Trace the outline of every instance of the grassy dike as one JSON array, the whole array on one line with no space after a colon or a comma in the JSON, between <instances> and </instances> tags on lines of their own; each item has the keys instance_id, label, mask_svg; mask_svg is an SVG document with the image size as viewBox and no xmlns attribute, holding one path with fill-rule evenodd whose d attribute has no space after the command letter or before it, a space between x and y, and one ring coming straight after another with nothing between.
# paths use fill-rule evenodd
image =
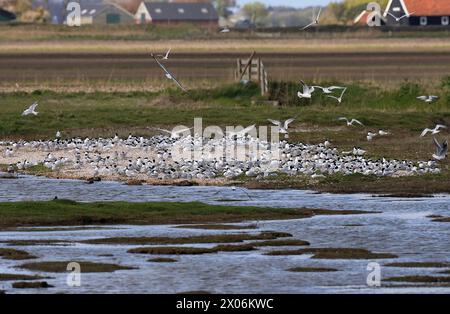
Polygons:
<instances>
[{"instance_id":1,"label":"grassy dike","mask_svg":"<svg viewBox=\"0 0 450 314\"><path fill-rule=\"evenodd\" d=\"M346 210L304 209L288 209L240 206L226 206L210 205L198 202L179 203L175 202L147 202L143 203L117 202L105 202L83 203L67 200L54 200L52 201L28 202L8 202L0 203L0 228L4 229L25 226L77 225L108 224L176 224L218 222L237 222L247 220L290 219L308 218L317 215L361 214L366 212L362 211Z\"/></svg>"}]
</instances>

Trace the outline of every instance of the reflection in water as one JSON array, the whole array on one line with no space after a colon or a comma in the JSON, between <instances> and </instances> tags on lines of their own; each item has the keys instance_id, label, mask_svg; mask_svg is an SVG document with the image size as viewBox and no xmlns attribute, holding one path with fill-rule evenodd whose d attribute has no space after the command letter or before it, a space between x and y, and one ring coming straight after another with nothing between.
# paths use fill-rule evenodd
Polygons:
<instances>
[{"instance_id":1,"label":"reflection in water","mask_svg":"<svg viewBox=\"0 0 450 314\"><path fill-rule=\"evenodd\" d=\"M349 195L317 194L309 191L287 190L249 190L250 198L241 190L222 187L129 186L112 182L101 182L90 185L78 181L25 177L18 180L0 180L0 201L39 200L49 200L56 196L81 201L118 200L133 201L202 201L207 203L280 207L305 207L339 209L358 209L382 211L378 214L339 216L318 216L307 219L284 221L268 221L259 223L259 230L222 231L172 228L174 226L123 226L100 229L30 232L0 232L0 241L15 239L59 239L76 241L91 238L117 236L184 236L230 232L258 232L262 230L272 230L290 232L296 238L309 241L312 247L346 247L365 248L375 252L386 252L400 255L396 262L419 261L450 262L449 246L450 232L446 223L433 222L425 216L432 214L449 216L450 196L414 199L379 198L361 194ZM74 244L70 246L36 246L18 247L40 257L40 260L84 260L114 263L139 267L139 269L106 273L82 274L82 286L70 288L65 283L65 274L47 274L55 278L47 281L56 288L36 290L12 290L9 282L0 282L0 290L5 288L9 292L42 292L91 293L95 292L166 293L194 290L205 290L218 293L314 293L334 292L349 293L408 292L450 292L450 288L429 287L423 288L390 288L384 285L380 288L370 288L366 286L368 260L316 260L307 255L299 256L264 256L264 252L279 248L261 248L257 251L210 254L192 256L184 255L177 257L177 263L153 263L146 261L150 256L125 253L131 246ZM438 269L415 269L382 267L382 277L419 274L436 276ZM291 273L285 269L301 266L338 268L339 272L323 273ZM0 259L0 273L29 273L14 267L22 262ZM381 265L395 260L378 260ZM99 256L110 253L114 256Z\"/></svg>"}]
</instances>

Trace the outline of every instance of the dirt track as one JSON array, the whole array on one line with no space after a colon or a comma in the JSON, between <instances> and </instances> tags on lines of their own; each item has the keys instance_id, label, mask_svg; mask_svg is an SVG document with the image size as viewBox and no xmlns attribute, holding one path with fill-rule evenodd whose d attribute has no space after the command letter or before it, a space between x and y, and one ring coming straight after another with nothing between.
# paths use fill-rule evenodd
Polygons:
<instances>
[{"instance_id":1,"label":"dirt track","mask_svg":"<svg viewBox=\"0 0 450 314\"><path fill-rule=\"evenodd\" d=\"M345 80L373 80L378 81L412 79L438 79L450 74L450 54L442 52L423 52L417 53L411 52L391 52L351 53L347 52L333 53L326 52L322 53L259 53L268 71L270 79L297 80L301 78L316 81L332 79ZM129 79L148 79L163 78L162 73L149 56L145 54L95 53L73 54L67 53L31 53L27 54L3 53L0 57L0 81L7 82L14 82L71 79L100 79L104 80ZM212 79L233 80L237 57L247 57L250 54L226 53L174 53L165 65L181 79Z\"/></svg>"}]
</instances>

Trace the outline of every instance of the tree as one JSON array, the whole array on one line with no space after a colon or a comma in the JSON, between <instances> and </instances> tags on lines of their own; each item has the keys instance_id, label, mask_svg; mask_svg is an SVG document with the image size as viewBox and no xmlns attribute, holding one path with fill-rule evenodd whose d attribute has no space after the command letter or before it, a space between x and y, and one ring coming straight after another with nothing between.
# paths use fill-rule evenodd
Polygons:
<instances>
[{"instance_id":1,"label":"tree","mask_svg":"<svg viewBox=\"0 0 450 314\"><path fill-rule=\"evenodd\" d=\"M253 2L251 3L245 4L241 9L246 16L250 19L253 24L258 25L262 25L267 17L269 13L266 6L263 3L259 2Z\"/></svg>"},{"instance_id":2,"label":"tree","mask_svg":"<svg viewBox=\"0 0 450 314\"><path fill-rule=\"evenodd\" d=\"M236 4L235 0L214 0L214 4L218 13L219 16L221 17L228 18L232 13L230 9L230 8L235 6Z\"/></svg>"}]
</instances>

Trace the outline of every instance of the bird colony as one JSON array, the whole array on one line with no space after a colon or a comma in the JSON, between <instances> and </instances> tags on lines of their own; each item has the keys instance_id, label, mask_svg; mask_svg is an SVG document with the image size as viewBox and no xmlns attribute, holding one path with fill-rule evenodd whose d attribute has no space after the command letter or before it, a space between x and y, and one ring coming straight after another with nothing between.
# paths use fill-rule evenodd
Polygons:
<instances>
[{"instance_id":1,"label":"bird colony","mask_svg":"<svg viewBox=\"0 0 450 314\"><path fill-rule=\"evenodd\" d=\"M350 175L355 174L382 176L404 176L440 172L435 161L412 162L405 160L374 160L364 157L366 151L356 147L352 150L344 152L333 147L329 141L316 145L297 143L289 143L285 140L274 143L255 138L242 131L217 139L204 138L198 135L181 136L177 133L169 135L158 135L148 138L131 136L123 140L117 136L110 138L80 138L31 141L0 142L5 151L0 159L0 163L9 164L9 171L24 170L34 166L41 165L57 173L58 177L96 179L127 180L131 178L148 181L185 179L183 180L205 180L219 178L233 179L239 176L262 178L284 174L292 176L303 175L314 179L336 174ZM236 151L243 147L244 154L239 156L235 154L216 154L229 149ZM194 151L200 147L202 151L196 156ZM279 124L284 129L287 124ZM278 158L273 158L275 150ZM255 152L251 147L258 147ZM181 150L183 155L176 154Z\"/></svg>"}]
</instances>

